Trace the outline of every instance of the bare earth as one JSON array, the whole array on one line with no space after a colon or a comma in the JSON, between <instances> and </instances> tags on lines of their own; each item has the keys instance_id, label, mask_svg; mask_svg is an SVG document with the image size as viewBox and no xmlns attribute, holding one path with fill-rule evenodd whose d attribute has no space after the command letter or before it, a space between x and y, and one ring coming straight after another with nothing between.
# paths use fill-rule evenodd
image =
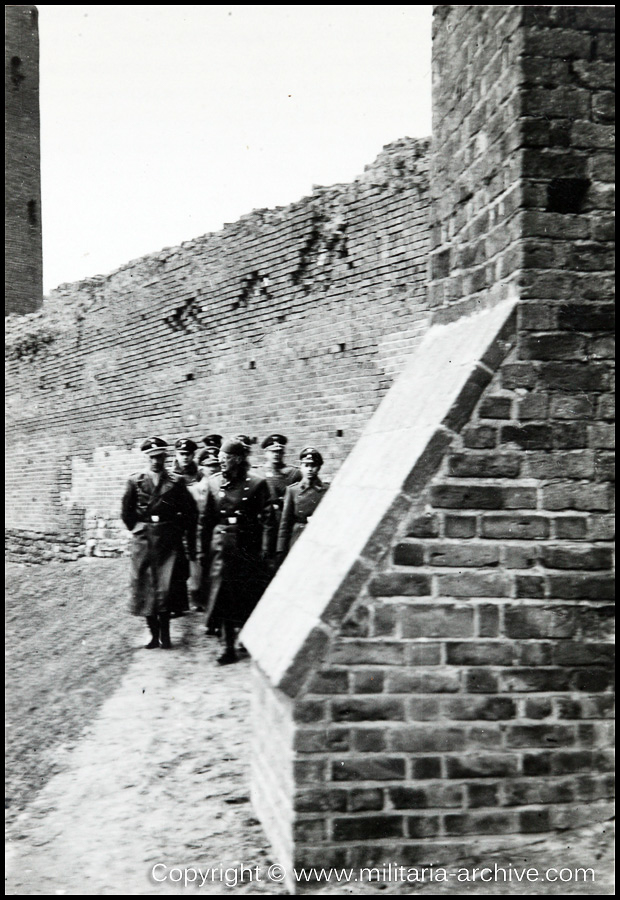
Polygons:
<instances>
[{"instance_id":1,"label":"bare earth","mask_svg":"<svg viewBox=\"0 0 620 900\"><path fill-rule=\"evenodd\" d=\"M142 651L147 636L143 622L126 614L127 561L87 559L70 565L7 566L7 894L157 895L162 894L288 894L283 884L270 879L268 867L276 863L249 802L249 661L222 668L214 663L220 649L204 632L202 616L194 615L172 622L173 651ZM533 840L507 854L486 854L480 841L475 858L451 861L451 872L462 866L593 867L596 883L495 883L446 881L418 882L344 883L335 879L311 888L312 893L536 894L540 893L613 894L611 829L605 824ZM175 867L211 873L201 886L161 880Z\"/></svg>"}]
</instances>

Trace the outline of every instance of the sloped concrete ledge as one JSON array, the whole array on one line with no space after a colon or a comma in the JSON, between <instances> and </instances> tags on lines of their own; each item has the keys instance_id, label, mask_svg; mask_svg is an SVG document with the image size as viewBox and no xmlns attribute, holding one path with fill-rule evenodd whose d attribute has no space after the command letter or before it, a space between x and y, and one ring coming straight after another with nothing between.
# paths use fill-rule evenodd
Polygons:
<instances>
[{"instance_id":1,"label":"sloped concrete ledge","mask_svg":"<svg viewBox=\"0 0 620 900\"><path fill-rule=\"evenodd\" d=\"M516 302L513 298L463 319L433 326L369 422L301 539L297 542L240 635L258 667L273 686L295 698L310 673L321 663L344 617L369 581L406 513L437 470L454 437L470 417L476 403L515 340Z\"/></svg>"}]
</instances>

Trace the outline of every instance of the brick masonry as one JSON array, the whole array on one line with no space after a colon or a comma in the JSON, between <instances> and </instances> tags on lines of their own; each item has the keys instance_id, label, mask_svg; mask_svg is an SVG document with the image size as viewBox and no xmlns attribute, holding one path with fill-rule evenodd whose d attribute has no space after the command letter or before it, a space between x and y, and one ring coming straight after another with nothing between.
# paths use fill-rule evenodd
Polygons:
<instances>
[{"instance_id":1,"label":"brick masonry","mask_svg":"<svg viewBox=\"0 0 620 900\"><path fill-rule=\"evenodd\" d=\"M474 7L436 6L433 23L433 129L434 147L431 164L431 240L429 305L441 322L516 295L516 276L520 265L518 214L521 206L520 159L520 87L517 75L523 50L520 6Z\"/></svg>"},{"instance_id":2,"label":"brick masonry","mask_svg":"<svg viewBox=\"0 0 620 900\"><path fill-rule=\"evenodd\" d=\"M40 164L38 11L35 6L5 6L5 148L7 164L5 174L5 315L30 313L41 307L43 297L42 288L42 256Z\"/></svg>"},{"instance_id":3,"label":"brick masonry","mask_svg":"<svg viewBox=\"0 0 620 900\"><path fill-rule=\"evenodd\" d=\"M613 456L612 274L610 215L610 61L614 12L609 8L527 7L437 7L434 38L434 149L431 162L432 236L430 300L434 325L369 423L322 504L242 634L286 715L281 730L293 735L295 788L282 819L292 849L283 865L447 864L481 839L508 848L541 833L604 820L612 815ZM278 773L277 731L262 746L261 770ZM441 390L454 375L452 365L463 366L456 402L449 405ZM265 639L276 620L289 638L284 649ZM272 832L258 797L255 809ZM415 365L435 375L424 379Z\"/></svg>"},{"instance_id":4,"label":"brick masonry","mask_svg":"<svg viewBox=\"0 0 620 900\"><path fill-rule=\"evenodd\" d=\"M217 233L133 262L108 276L58 288L36 314L7 320L7 437L12 462L7 474L7 523L12 551L14 532L79 531L84 549L99 555L122 552L127 538L118 514L125 478L143 464L137 449L144 436L159 432L171 440L183 434L198 438L208 433L248 433L259 441L273 429L289 434L291 460L310 442L323 450L327 478L336 471L427 327L428 176L427 141L405 139L388 146L353 184L316 189L313 195L287 208L255 212ZM261 463L261 450L254 446L253 463ZM36 479L23 476L35 468Z\"/></svg>"},{"instance_id":5,"label":"brick masonry","mask_svg":"<svg viewBox=\"0 0 620 900\"><path fill-rule=\"evenodd\" d=\"M515 355L513 350L483 393L470 420L444 456L439 471L412 504L413 514L402 519L389 546L389 555L368 576L318 666L305 673L293 707L297 768L294 827L296 864L381 864L392 858L410 864L445 862L466 836L529 834L605 819L613 814L613 649L612 636L614 602L611 485L595 465L595 449L569 450L555 446L552 428L546 448L527 449L517 440L505 440L507 429L522 429L520 418L488 416ZM471 438L483 428L496 433L494 447L477 448Z\"/></svg>"}]
</instances>

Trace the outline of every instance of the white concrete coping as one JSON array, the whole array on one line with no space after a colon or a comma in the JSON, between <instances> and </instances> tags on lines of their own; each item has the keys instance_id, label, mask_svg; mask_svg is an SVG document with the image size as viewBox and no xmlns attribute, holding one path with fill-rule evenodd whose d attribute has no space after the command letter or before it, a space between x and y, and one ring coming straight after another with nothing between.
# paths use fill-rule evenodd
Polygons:
<instances>
[{"instance_id":1,"label":"white concrete coping","mask_svg":"<svg viewBox=\"0 0 620 900\"><path fill-rule=\"evenodd\" d=\"M295 697L309 672L320 663L344 616L373 572L375 562L385 551L411 503L433 474L456 433L468 421L476 403L509 348L515 332L515 300L509 300L471 316L431 327L405 368L370 419L361 436L334 479L330 489L244 627L240 638L272 685Z\"/></svg>"}]
</instances>

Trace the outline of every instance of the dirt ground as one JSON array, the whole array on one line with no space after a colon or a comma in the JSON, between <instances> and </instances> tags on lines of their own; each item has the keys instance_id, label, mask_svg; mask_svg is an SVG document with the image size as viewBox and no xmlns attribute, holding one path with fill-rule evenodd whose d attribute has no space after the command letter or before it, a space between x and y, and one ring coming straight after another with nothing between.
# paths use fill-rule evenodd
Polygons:
<instances>
[{"instance_id":1,"label":"dirt ground","mask_svg":"<svg viewBox=\"0 0 620 900\"><path fill-rule=\"evenodd\" d=\"M147 637L143 622L126 614L127 560L84 559L77 563L7 567L7 894L159 895L209 893L276 894L289 893L282 883L269 879L269 866L276 863L251 806L249 796L249 660L221 669L214 663L219 650L215 641L204 635L202 616L194 615L172 622L173 651L142 650ZM485 854L482 841L474 859L453 861L452 867L479 865L524 867L593 867L596 883L470 883L389 881L347 884L335 880L312 887L312 893L450 893L454 894L545 893L613 894L612 836L606 823L541 839L535 838L508 854ZM184 886L169 880L180 870L211 872L208 880Z\"/></svg>"}]
</instances>

